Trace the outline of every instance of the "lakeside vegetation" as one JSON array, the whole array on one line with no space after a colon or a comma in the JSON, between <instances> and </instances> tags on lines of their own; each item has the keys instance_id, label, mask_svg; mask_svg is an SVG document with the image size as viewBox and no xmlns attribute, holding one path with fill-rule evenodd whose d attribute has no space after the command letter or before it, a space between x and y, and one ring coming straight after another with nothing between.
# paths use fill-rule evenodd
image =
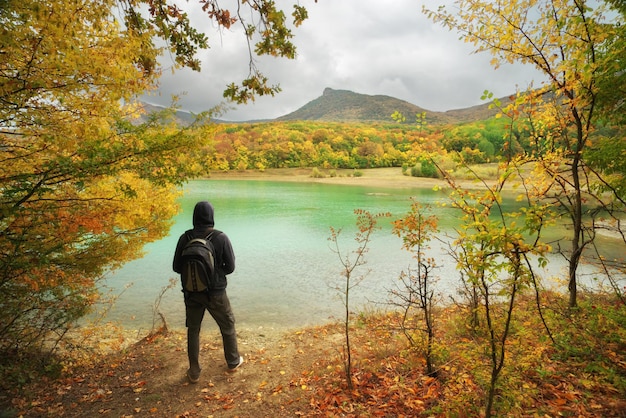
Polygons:
<instances>
[{"instance_id":1,"label":"lakeside vegetation","mask_svg":"<svg viewBox=\"0 0 626 418\"><path fill-rule=\"evenodd\" d=\"M68 351L47 364L45 373L15 365L4 371L14 376L39 376L5 387L12 403L5 403L8 416L29 416L48 415L83 416L91 414L137 415L139 410L152 416L254 416L261 414L280 416L458 416L461 410L469 416L480 416L489 387L490 359L487 353L491 338L484 309L476 306L470 288L461 288L453 300L436 300L431 311L432 339L429 357L434 372L429 372L426 361L427 337L422 307L414 300L404 307L397 305L394 313L354 312L349 322L352 356L352 388L348 388L345 371L346 351L341 341L346 331L342 323L272 334L258 342L252 330L241 330L241 340L246 348L246 366L235 381L247 382L238 384L225 380L219 368L211 372L196 390L174 376L184 377L184 333L161 328L136 344L125 346L122 341L132 341L120 328L118 336L119 351L93 356L94 345L84 351L69 340ZM625 412L626 370L626 308L613 291L583 292L575 312L568 308L565 293L528 288L519 292L506 343L506 363L495 394L497 413L518 416L562 415L619 417ZM362 177L342 177L364 183L389 182L412 178L405 175L389 175L402 171L397 168L379 170L366 168ZM315 181L309 169L287 169L264 174L249 172L250 177L281 181L297 175L301 181ZM502 319L510 306L497 300L491 307L497 325L494 331L501 332ZM219 349L211 343L202 353L209 364L220 364ZM91 339L102 339L103 329L92 329ZM435 269L429 278L436 296L436 273ZM108 338L115 342L115 330ZM428 251L425 245L423 250L426 261ZM485 180L495 182L496 175Z\"/></svg>"},{"instance_id":2,"label":"lakeside vegetation","mask_svg":"<svg viewBox=\"0 0 626 418\"><path fill-rule=\"evenodd\" d=\"M500 160L505 153L507 122L501 119L493 119L452 126L444 125L418 127L393 123L349 123L305 121L232 124L219 124L199 128L201 136L214 138L204 149L196 163L202 161L206 171L225 171L264 170L272 168L294 168L315 167L326 170L339 169L356 169L390 167L401 167L409 174L419 177L436 177L440 175L433 165L426 169L420 168L433 160L446 169L450 169L462 162L469 164L489 163ZM520 138L520 147L531 142L528 138Z\"/></svg>"},{"instance_id":3,"label":"lakeside vegetation","mask_svg":"<svg viewBox=\"0 0 626 418\"><path fill-rule=\"evenodd\" d=\"M432 314L434 331L430 357L436 373L428 373L426 361L426 338L421 317L416 309L408 318L402 311L384 313L355 311L349 325L352 355L352 387L348 389L345 371L344 323L338 322L316 327L269 333L265 330L238 330L246 361L235 377L219 366L222 362L218 333L211 332L202 351L205 373L200 383L194 386L185 381L185 332L161 328L130 346L104 354L74 347L71 359L61 357L57 367L47 366L45 373L21 368L20 374L29 373L37 379L13 383L6 389L2 404L4 417L69 416L142 416L167 417L342 416L367 417L390 416L482 416L490 378L490 360L487 354L490 338L482 311L474 312L459 293L454 302L436 306ZM542 291L540 305L533 290L519 295L507 345L506 363L498 385L495 411L499 416L532 417L542 416L621 417L626 413L626 309L613 293L582 292L576 312L572 313L563 294ZM500 315L508 309L505 304L497 303L492 307Z\"/></svg>"}]
</instances>

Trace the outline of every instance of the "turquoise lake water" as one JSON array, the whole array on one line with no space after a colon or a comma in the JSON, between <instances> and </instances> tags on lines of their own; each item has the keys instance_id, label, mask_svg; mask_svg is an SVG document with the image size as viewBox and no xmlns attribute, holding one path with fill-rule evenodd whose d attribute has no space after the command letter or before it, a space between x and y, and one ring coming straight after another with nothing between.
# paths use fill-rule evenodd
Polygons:
<instances>
[{"instance_id":1,"label":"turquoise lake water","mask_svg":"<svg viewBox=\"0 0 626 418\"><path fill-rule=\"evenodd\" d=\"M386 309L390 290L398 285L400 274L414 264L410 254L401 248L402 240L391 233L391 221L409 212L412 197L424 204L433 204L444 199L446 194L428 189L395 189L307 183L230 180L204 180L189 182L180 201L182 209L167 237L146 246L146 255L141 259L133 261L108 276L106 282L116 295L129 284L107 317L133 329L149 329L152 325L155 300L172 277L177 278L171 267L173 252L179 236L191 226L191 216L195 202L206 199L214 205L216 228L225 232L232 242L237 262L236 272L228 276L228 292L239 327L297 328L342 318L344 307L340 289L345 284L339 259L329 246L330 227L341 228L340 247L344 255L356 249L354 209L364 209L374 213L391 211L392 217L381 219L381 229L374 233L366 258L367 264L356 270L353 277L364 276L363 281L350 292L350 305L354 311ZM442 244L433 243L428 255L434 257L438 267L434 273L439 279L438 287L444 296L454 294L459 278L455 265ZM182 294L177 286L164 293L160 308L171 328L184 328L184 309ZM453 210L434 206L443 232L452 234L458 213ZM546 275L557 274L565 267L562 259L556 257Z\"/></svg>"}]
</instances>

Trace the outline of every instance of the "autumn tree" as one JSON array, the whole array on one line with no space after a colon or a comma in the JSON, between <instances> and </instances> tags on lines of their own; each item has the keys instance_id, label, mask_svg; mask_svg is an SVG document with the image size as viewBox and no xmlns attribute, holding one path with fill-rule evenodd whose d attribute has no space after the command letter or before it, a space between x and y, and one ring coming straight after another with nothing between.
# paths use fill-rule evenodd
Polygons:
<instances>
[{"instance_id":1,"label":"autumn tree","mask_svg":"<svg viewBox=\"0 0 626 418\"><path fill-rule=\"evenodd\" d=\"M436 286L438 279L433 273L437 266L433 258L427 256L426 252L429 248L429 243L438 232L438 218L434 215L428 215L429 207L413 201L410 211L399 219L393 222L393 233L402 238L403 242L403 248L411 253L417 264L414 268L402 272L400 276L400 285L390 291L393 304L400 308L402 314L400 327L412 347L423 349L426 365L427 375L436 377L437 371L434 364L435 338L435 310L438 300Z\"/></svg>"},{"instance_id":2,"label":"autumn tree","mask_svg":"<svg viewBox=\"0 0 626 418\"><path fill-rule=\"evenodd\" d=\"M612 28L616 35L608 38L606 47L600 51L604 64L603 66L598 68L599 81L598 82L598 88L602 93L600 96L598 111L602 120L609 121L622 126L626 120L626 113L625 104L623 98L626 94L626 29L623 24ZM605 0L621 17L622 23L626 18L626 2L622 0Z\"/></svg>"},{"instance_id":3,"label":"autumn tree","mask_svg":"<svg viewBox=\"0 0 626 418\"><path fill-rule=\"evenodd\" d=\"M464 190L450 176L445 177L452 190L449 195L452 206L460 211L461 222L455 239L453 255L457 262L457 268L464 276L464 280L479 292L478 306L483 325L475 328L477 341L485 342L486 347L484 351L489 363L489 370L486 386L485 416L491 417L497 409L496 398L500 378L506 363L508 339L515 333L512 327L518 297L527 289L538 289L539 281L535 273L536 266L543 267L547 264L546 255L551 247L542 241L543 229L551 215L551 204L542 201L534 191L525 189L518 199L524 202L519 210L506 210L502 205L502 192L506 184L516 178L516 163L502 163L501 174L494 184L490 184L476 176L483 185L485 190L477 191ZM537 305L539 316L543 317L539 301ZM469 312L473 317L477 312Z\"/></svg>"},{"instance_id":4,"label":"autumn tree","mask_svg":"<svg viewBox=\"0 0 626 418\"><path fill-rule=\"evenodd\" d=\"M519 63L531 65L542 73L546 80L539 88L532 88L514 106L522 105L529 117L533 149L526 157L537 165L532 178L548 182L543 187L548 197L553 198L571 224L568 250L565 254L569 265L568 274L569 306L577 306L578 267L584 250L595 238L596 211L587 207L585 202L592 202L595 208L603 205L594 185L603 182L601 171L590 170L586 152L594 143L594 132L597 124L598 106L611 92L599 82L607 77L605 69L612 69L611 78L617 73L614 61L623 55L623 42L617 42L621 29L618 21L609 20L605 5L583 0L532 0L498 1L460 0L454 2L454 13L442 7L435 11L425 10L429 17L452 30L458 31L464 41L475 44L477 52L486 51L493 55L493 64L496 68L505 63Z\"/></svg>"},{"instance_id":5,"label":"autumn tree","mask_svg":"<svg viewBox=\"0 0 626 418\"><path fill-rule=\"evenodd\" d=\"M137 96L157 86L159 73L157 57L168 48L178 65L199 69L199 63L194 57L198 49L207 47L206 37L190 26L187 14L172 3L162 0L52 0L43 3L37 0L5 0L0 8L0 142L0 351L20 354L26 348L53 349L75 320L84 315L98 298L97 283L106 272L140 255L143 244L166 235L176 209L177 185L206 169L193 156L204 141L190 129L181 129L172 122L171 110L137 119L141 109L134 103ZM293 48L283 15L272 2L248 4L259 19L258 25L247 24L245 35L251 41L258 39L253 53L293 57ZM253 68L251 75L241 86L229 85L225 96L243 102L261 94L272 94L279 89L268 86L264 77ZM198 1L206 15L224 28L239 21L214 1ZM296 7L296 23L306 16L303 9ZM167 42L163 49L156 44L159 37Z\"/></svg>"},{"instance_id":6,"label":"autumn tree","mask_svg":"<svg viewBox=\"0 0 626 418\"><path fill-rule=\"evenodd\" d=\"M251 2L246 0L232 0L224 3L213 0L191 0L185 7L195 7L197 12L216 24L219 28L230 29L240 24L248 44L249 60L248 64L249 72L248 77L240 83L233 82L226 86L223 97L238 103L243 103L253 100L257 96L277 94L281 89L278 85L269 84L269 80L259 69L254 58L261 55L290 58L295 58L296 48L292 41L293 35L288 25L285 13L272 0L264 0ZM207 35L191 25L188 12L180 7L175 0L111 0L106 3L117 5L122 12L124 23L130 31L137 34L152 35L165 41L167 50L173 55L178 66L185 66L198 71L202 65L196 56L197 50L209 47ZM137 54L136 60L148 71L158 70L154 55L150 54ZM291 14L293 25L298 26L308 17L307 9L295 3ZM144 38L148 51L155 46L150 38ZM226 3L230 6L222 7ZM90 0L83 3L89 4Z\"/></svg>"},{"instance_id":7,"label":"autumn tree","mask_svg":"<svg viewBox=\"0 0 626 418\"><path fill-rule=\"evenodd\" d=\"M625 127L626 115L624 99L626 82L626 26L622 24L615 29L618 35L607 40L608 46L601 53L609 55L605 60L603 55L605 65L599 68L598 88L602 93L599 97L598 110L599 126L596 130L596 138L585 154L587 163L596 176L602 178L596 185L596 192L602 196L612 196L603 207L606 218L596 223L596 227L608 229L626 244L626 229L624 222L626 207L626 155ZM626 303L626 288L618 282L626 269L625 260L614 260L607 257L596 257L608 277L615 293L622 301ZM626 3L622 0L606 0L621 16L622 22L626 17ZM620 274L612 274L616 269ZM598 250L594 247L594 253Z\"/></svg>"},{"instance_id":8,"label":"autumn tree","mask_svg":"<svg viewBox=\"0 0 626 418\"><path fill-rule=\"evenodd\" d=\"M329 240L331 244L331 249L338 257L342 267L341 274L344 278L344 282L336 287L341 293L344 306L344 315L343 322L345 343L344 358L344 367L346 375L346 381L349 390L353 390L353 373L352 348L350 336L351 315L350 300L350 296L352 289L358 286L365 278L367 273L361 274L357 274L357 270L366 263L366 257L374 231L379 228L377 225L379 218L392 216L390 213L381 213L373 214L368 211L360 209L355 209L357 231L354 239L357 244L357 248L350 252L342 252L339 241L341 230L331 226Z\"/></svg>"}]
</instances>

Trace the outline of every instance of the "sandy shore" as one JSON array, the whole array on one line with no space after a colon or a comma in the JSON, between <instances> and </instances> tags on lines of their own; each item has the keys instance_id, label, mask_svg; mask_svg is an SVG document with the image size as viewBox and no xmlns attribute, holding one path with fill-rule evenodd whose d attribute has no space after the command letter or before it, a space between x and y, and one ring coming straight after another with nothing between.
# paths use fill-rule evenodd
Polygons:
<instances>
[{"instance_id":1,"label":"sandy shore","mask_svg":"<svg viewBox=\"0 0 626 418\"><path fill-rule=\"evenodd\" d=\"M409 188L432 188L436 186L445 187L449 186L445 181L438 179L413 177L402 174L401 168L389 168L361 169L357 171L363 175L354 176L355 170L332 170L337 174L331 178L330 171L322 171L327 177L315 178L311 176L312 169L288 168L290 169L269 169L262 172L253 170L224 172L212 172L210 178L215 179L242 180L269 180L350 185L360 185L370 187ZM481 184L470 181L464 181L459 184L464 187L479 188Z\"/></svg>"}]
</instances>

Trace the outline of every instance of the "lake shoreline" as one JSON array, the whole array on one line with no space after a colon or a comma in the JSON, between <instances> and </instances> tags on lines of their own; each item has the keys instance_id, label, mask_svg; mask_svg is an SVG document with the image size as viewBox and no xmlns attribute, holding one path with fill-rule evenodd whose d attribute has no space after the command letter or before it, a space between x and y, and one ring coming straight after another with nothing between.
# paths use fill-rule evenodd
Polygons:
<instances>
[{"instance_id":1,"label":"lake shoreline","mask_svg":"<svg viewBox=\"0 0 626 418\"><path fill-rule=\"evenodd\" d=\"M301 182L355 186L412 189L412 188L429 189L436 187L444 188L449 186L445 180L432 178L416 177L404 175L400 167L364 169L347 169L319 170L324 177L312 177L313 168L293 168L258 170L212 172L207 179L224 180L253 180L268 181ZM456 183L465 188L477 189L485 187L480 182L468 180L461 180ZM330 172L335 173L331 176Z\"/></svg>"}]
</instances>

